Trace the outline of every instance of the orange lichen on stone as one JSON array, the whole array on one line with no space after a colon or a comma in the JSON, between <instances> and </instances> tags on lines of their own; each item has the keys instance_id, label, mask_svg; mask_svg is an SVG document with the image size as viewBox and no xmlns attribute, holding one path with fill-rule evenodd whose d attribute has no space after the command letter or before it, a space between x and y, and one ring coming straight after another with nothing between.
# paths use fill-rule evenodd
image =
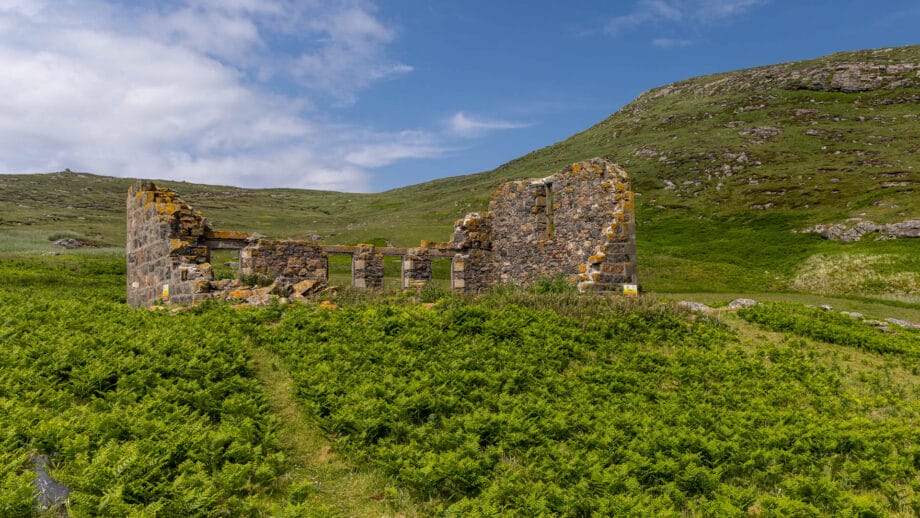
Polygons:
<instances>
[{"instance_id":1,"label":"orange lichen on stone","mask_svg":"<svg viewBox=\"0 0 920 518\"><path fill-rule=\"evenodd\" d=\"M162 202L156 204L156 209L160 214L169 215L173 215L181 209L181 206L175 203L171 202Z\"/></svg>"},{"instance_id":2,"label":"orange lichen on stone","mask_svg":"<svg viewBox=\"0 0 920 518\"><path fill-rule=\"evenodd\" d=\"M244 232L232 231L217 231L209 229L206 229L204 234L207 238L212 239L244 240L248 238L250 235Z\"/></svg>"},{"instance_id":3,"label":"orange lichen on stone","mask_svg":"<svg viewBox=\"0 0 920 518\"><path fill-rule=\"evenodd\" d=\"M170 249L170 253L175 252L191 244L189 241L182 239L174 238L170 238L169 241Z\"/></svg>"}]
</instances>

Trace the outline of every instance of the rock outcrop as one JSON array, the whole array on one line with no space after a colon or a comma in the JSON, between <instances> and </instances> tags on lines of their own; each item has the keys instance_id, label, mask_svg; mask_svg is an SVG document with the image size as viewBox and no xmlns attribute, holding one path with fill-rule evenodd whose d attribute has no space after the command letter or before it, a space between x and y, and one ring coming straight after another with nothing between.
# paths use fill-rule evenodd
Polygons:
<instances>
[{"instance_id":1,"label":"rock outcrop","mask_svg":"<svg viewBox=\"0 0 920 518\"><path fill-rule=\"evenodd\" d=\"M860 241L866 234L878 233L879 235L876 239L882 240L887 239L910 238L920 238L920 218L891 224L877 224L871 221L857 220L852 220L847 223L825 224L816 225L802 230L803 233L819 233L824 239L846 242Z\"/></svg>"},{"instance_id":2,"label":"rock outcrop","mask_svg":"<svg viewBox=\"0 0 920 518\"><path fill-rule=\"evenodd\" d=\"M712 75L710 81L688 80L675 83L651 90L646 95L652 98L686 94L709 95L724 93L740 88L749 91L758 91L778 86L790 90L804 90L853 93L882 89L913 88L920 87L920 64L904 62L884 63L884 55L894 49L877 49L850 55L839 61L833 56L817 61L805 61L764 66L726 74ZM763 108L763 106L751 105L745 111Z\"/></svg>"}]
</instances>

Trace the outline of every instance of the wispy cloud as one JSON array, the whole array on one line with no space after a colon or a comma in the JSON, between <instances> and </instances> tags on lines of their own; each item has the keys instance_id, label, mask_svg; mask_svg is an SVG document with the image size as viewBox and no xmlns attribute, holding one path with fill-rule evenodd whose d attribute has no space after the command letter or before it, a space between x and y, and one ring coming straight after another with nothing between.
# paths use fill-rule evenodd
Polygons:
<instances>
[{"instance_id":1,"label":"wispy cloud","mask_svg":"<svg viewBox=\"0 0 920 518\"><path fill-rule=\"evenodd\" d=\"M664 0L640 0L634 10L624 15L617 16L609 20L605 27L605 31L611 34L615 34L634 29L642 25L670 21L679 22L685 17L684 12L680 5L673 1L669 2Z\"/></svg>"},{"instance_id":2,"label":"wispy cloud","mask_svg":"<svg viewBox=\"0 0 920 518\"><path fill-rule=\"evenodd\" d=\"M652 45L661 48L669 48L686 47L692 45L694 41L686 39L660 38L652 39Z\"/></svg>"},{"instance_id":3,"label":"wispy cloud","mask_svg":"<svg viewBox=\"0 0 920 518\"><path fill-rule=\"evenodd\" d=\"M691 11L692 18L707 23L711 23L729 19L743 14L750 9L766 4L770 0L698 0L697 5Z\"/></svg>"},{"instance_id":4,"label":"wispy cloud","mask_svg":"<svg viewBox=\"0 0 920 518\"><path fill-rule=\"evenodd\" d=\"M317 2L297 0L184 0L166 3L154 2L117 3L98 0L64 3L47 0L0 0L0 153L0 172L38 172L69 168L119 176L154 177L258 187L279 185L364 192L372 187L368 169L399 160L439 155L444 147L420 132L377 132L348 125L330 123L322 104L352 102L361 91L381 80L411 71L411 67L387 58L387 47L398 31L377 18L372 3L360 0ZM271 81L278 78L298 86L294 94L276 90Z\"/></svg>"},{"instance_id":5,"label":"wispy cloud","mask_svg":"<svg viewBox=\"0 0 920 518\"><path fill-rule=\"evenodd\" d=\"M412 66L387 58L385 50L398 34L397 28L385 24L375 17L373 4L359 0L340 0L328 2L307 2L295 0L232 1L189 0L176 10L164 12L147 12L143 17L143 26L147 33L159 40L179 44L257 74L262 80L280 76L292 79L313 93L328 96L344 104L354 103L358 93L377 81L411 72ZM270 34L275 43L266 42L265 34Z\"/></svg>"},{"instance_id":6,"label":"wispy cloud","mask_svg":"<svg viewBox=\"0 0 920 518\"><path fill-rule=\"evenodd\" d=\"M365 143L356 147L345 155L345 159L352 164L363 167L381 167L389 165L401 160L440 157L452 151L439 136L423 131L405 131L394 134L370 136L364 139Z\"/></svg>"},{"instance_id":7,"label":"wispy cloud","mask_svg":"<svg viewBox=\"0 0 920 518\"><path fill-rule=\"evenodd\" d=\"M497 130L517 129L530 126L531 124L502 120L471 116L466 115L463 111L456 113L446 121L446 126L449 132L455 135L466 137L472 137L481 135L490 131Z\"/></svg>"},{"instance_id":8,"label":"wispy cloud","mask_svg":"<svg viewBox=\"0 0 920 518\"><path fill-rule=\"evenodd\" d=\"M394 39L396 31L377 20L368 9L351 7L336 12L324 19L311 21L306 25L317 41L321 42L315 52L301 54L288 68L304 85L335 96L344 102L352 102L356 92L379 80L411 72L413 68L409 65L385 59L382 51L385 45Z\"/></svg>"},{"instance_id":9,"label":"wispy cloud","mask_svg":"<svg viewBox=\"0 0 920 518\"><path fill-rule=\"evenodd\" d=\"M631 11L611 18L604 27L605 32L612 35L618 35L647 26L672 28L678 24L685 28L696 29L709 25L727 22L734 18L742 15L751 9L767 3L770 0L639 0ZM658 38L652 42L657 46L665 48L693 43L684 39Z\"/></svg>"}]
</instances>

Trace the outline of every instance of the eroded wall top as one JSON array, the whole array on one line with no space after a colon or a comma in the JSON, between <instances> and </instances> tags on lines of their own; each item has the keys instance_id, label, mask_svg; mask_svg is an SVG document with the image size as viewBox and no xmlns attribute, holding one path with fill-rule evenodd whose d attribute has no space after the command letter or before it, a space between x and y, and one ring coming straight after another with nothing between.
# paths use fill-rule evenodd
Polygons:
<instances>
[{"instance_id":1,"label":"eroded wall top","mask_svg":"<svg viewBox=\"0 0 920 518\"><path fill-rule=\"evenodd\" d=\"M583 290L619 290L623 284L636 283L634 200L627 173L616 164L597 158L574 164L554 175L542 179L511 182L502 185L492 197L487 215L478 214L458 225L458 230L472 242L474 233L489 236L494 282L528 284L541 277L563 277L578 285ZM454 242L461 242L464 238L455 236Z\"/></svg>"}]
</instances>

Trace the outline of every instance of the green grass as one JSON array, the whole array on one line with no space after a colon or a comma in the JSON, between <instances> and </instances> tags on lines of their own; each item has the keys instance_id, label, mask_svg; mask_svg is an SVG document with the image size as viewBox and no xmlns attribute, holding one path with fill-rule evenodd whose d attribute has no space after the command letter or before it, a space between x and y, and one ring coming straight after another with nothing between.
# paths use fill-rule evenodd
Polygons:
<instances>
[{"instance_id":1,"label":"green grass","mask_svg":"<svg viewBox=\"0 0 920 518\"><path fill-rule=\"evenodd\" d=\"M290 395L287 372L273 370L271 357L252 347L248 338L251 328L269 324L277 315L277 308L234 310L225 304L209 304L184 312L135 310L124 304L125 264L121 258L90 255L0 257L0 427L0 516L32 516L34 484L28 457L38 453L50 455L49 474L72 490L67 507L71 516L417 516L411 501L388 480L369 470L357 471L347 459L338 458L321 432L306 419Z\"/></svg>"},{"instance_id":2,"label":"green grass","mask_svg":"<svg viewBox=\"0 0 920 518\"><path fill-rule=\"evenodd\" d=\"M279 442L289 454L294 468L283 475L303 498L302 505L314 515L335 516L415 516L419 513L406 493L395 488L390 481L374 472L358 471L332 449L330 442L296 400L293 382L288 372L280 366L279 359L265 350L250 346L248 352L252 358L255 370L267 396L268 404L274 414L280 417Z\"/></svg>"}]
</instances>

